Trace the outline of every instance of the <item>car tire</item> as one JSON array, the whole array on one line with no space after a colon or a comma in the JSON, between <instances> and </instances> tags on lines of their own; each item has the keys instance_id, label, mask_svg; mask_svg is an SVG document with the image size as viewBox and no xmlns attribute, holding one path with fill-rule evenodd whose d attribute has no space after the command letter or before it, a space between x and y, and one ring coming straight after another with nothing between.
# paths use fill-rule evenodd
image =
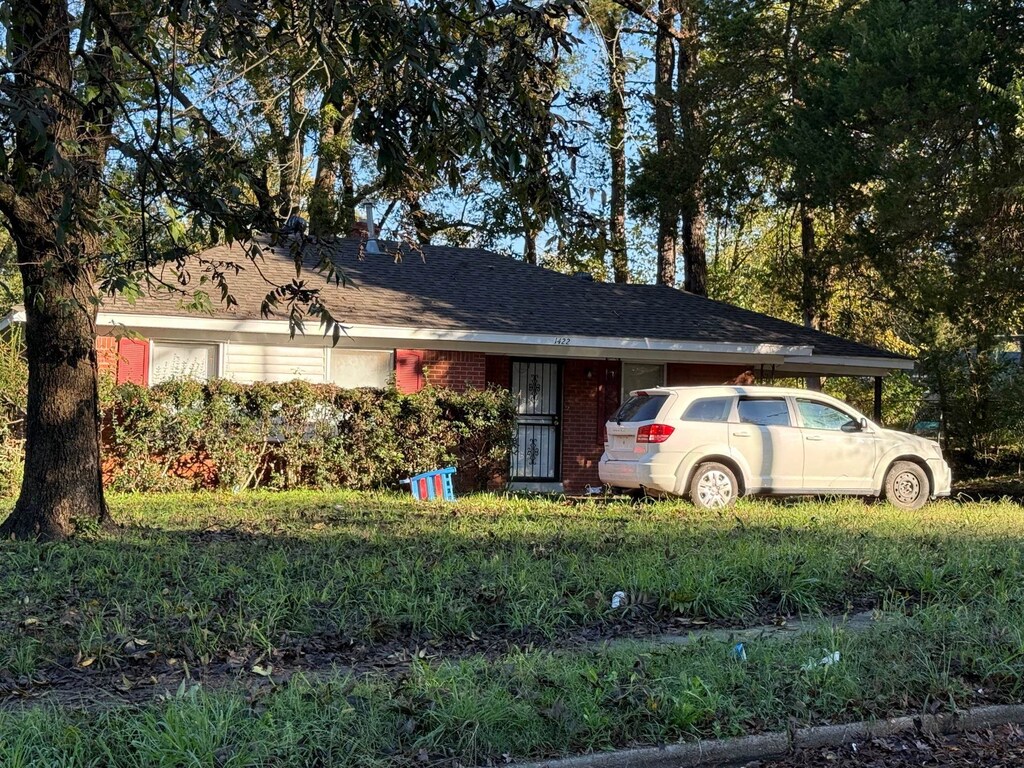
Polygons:
<instances>
[{"instance_id":1,"label":"car tire","mask_svg":"<svg viewBox=\"0 0 1024 768\"><path fill-rule=\"evenodd\" d=\"M895 507L905 510L916 510L921 508L928 500L931 494L930 482L924 469L915 463L907 461L897 461L889 470L886 476L884 490L886 499Z\"/></svg>"},{"instance_id":2,"label":"car tire","mask_svg":"<svg viewBox=\"0 0 1024 768\"><path fill-rule=\"evenodd\" d=\"M740 495L740 487L735 474L732 469L725 465L717 462L708 462L699 465L694 473L690 484L689 493L690 499L695 506L701 509L723 509L731 506Z\"/></svg>"}]
</instances>

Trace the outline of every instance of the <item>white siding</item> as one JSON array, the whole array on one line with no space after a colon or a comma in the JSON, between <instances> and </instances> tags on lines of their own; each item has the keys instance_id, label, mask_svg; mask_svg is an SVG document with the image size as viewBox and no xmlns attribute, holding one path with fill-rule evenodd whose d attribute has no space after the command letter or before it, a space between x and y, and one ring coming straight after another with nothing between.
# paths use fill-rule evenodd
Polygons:
<instances>
[{"instance_id":1,"label":"white siding","mask_svg":"<svg viewBox=\"0 0 1024 768\"><path fill-rule=\"evenodd\" d=\"M323 383L325 379L326 350L322 348L294 346L279 346L248 344L241 344L232 342L227 345L225 358L224 377L243 383L251 383L257 381L278 382L287 381L298 378L317 383Z\"/></svg>"}]
</instances>

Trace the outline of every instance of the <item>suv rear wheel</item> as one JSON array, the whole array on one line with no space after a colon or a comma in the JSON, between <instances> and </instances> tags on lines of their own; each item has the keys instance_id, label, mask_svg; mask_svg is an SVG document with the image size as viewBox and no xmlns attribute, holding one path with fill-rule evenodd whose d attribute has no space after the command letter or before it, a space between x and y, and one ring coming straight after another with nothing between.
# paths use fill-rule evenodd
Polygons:
<instances>
[{"instance_id":1,"label":"suv rear wheel","mask_svg":"<svg viewBox=\"0 0 1024 768\"><path fill-rule=\"evenodd\" d=\"M727 507L733 504L739 495L739 485L734 472L726 465L715 462L708 462L698 466L693 476L690 486L690 498L693 504L699 508L706 509L719 509Z\"/></svg>"},{"instance_id":2,"label":"suv rear wheel","mask_svg":"<svg viewBox=\"0 0 1024 768\"><path fill-rule=\"evenodd\" d=\"M921 467L913 462L899 461L892 466L886 476L885 485L885 497L892 504L900 509L909 510L920 509L927 501L931 492L930 483L927 475Z\"/></svg>"}]
</instances>

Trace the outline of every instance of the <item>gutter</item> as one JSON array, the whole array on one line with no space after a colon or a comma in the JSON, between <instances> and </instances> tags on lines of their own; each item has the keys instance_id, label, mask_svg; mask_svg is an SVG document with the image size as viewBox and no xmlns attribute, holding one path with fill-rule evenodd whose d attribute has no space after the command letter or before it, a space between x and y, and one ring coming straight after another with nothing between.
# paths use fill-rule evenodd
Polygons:
<instances>
[{"instance_id":1,"label":"gutter","mask_svg":"<svg viewBox=\"0 0 1024 768\"><path fill-rule=\"evenodd\" d=\"M812 345L793 345L762 343L684 341L643 337L622 337L518 333L360 324L345 325L339 344L350 343L354 346L389 348L403 347L445 349L458 348L474 351L493 352L498 345L504 354L668 362L723 362L744 365L773 365L811 373L820 365L822 373L846 372L850 375L877 375L894 369L911 370L915 362L904 358L814 355ZM294 335L286 320L249 319L229 319L201 316L143 314L100 311L96 326L114 331L126 327L134 330L171 331L178 339L183 332L203 332L230 336L235 334L290 338ZM15 309L0 321L0 330L25 319L24 309ZM319 339L319 335L304 335L308 339Z\"/></svg>"}]
</instances>

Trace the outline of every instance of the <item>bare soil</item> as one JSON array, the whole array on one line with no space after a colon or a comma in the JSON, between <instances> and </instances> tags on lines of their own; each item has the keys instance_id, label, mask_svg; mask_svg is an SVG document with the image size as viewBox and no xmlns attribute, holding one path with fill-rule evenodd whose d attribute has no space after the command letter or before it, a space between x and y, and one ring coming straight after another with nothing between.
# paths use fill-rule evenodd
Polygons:
<instances>
[{"instance_id":1,"label":"bare soil","mask_svg":"<svg viewBox=\"0 0 1024 768\"><path fill-rule=\"evenodd\" d=\"M1018 768L1024 765L1024 730L1018 725L1007 725L983 731L964 733L946 736L927 736L915 734L873 740L867 743L850 744L835 748L800 750L789 756L777 760L747 762L743 768L867 768Z\"/></svg>"}]
</instances>

